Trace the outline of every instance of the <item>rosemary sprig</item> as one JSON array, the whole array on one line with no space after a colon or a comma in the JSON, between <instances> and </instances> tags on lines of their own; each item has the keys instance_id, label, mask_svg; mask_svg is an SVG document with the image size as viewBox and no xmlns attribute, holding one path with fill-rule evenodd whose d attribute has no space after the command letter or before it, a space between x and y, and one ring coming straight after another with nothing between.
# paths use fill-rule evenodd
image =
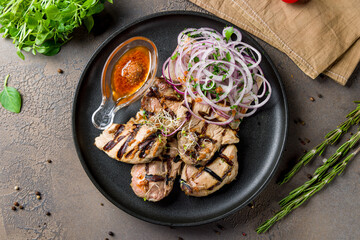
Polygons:
<instances>
[{"instance_id":1,"label":"rosemary sprig","mask_svg":"<svg viewBox=\"0 0 360 240\"><path fill-rule=\"evenodd\" d=\"M311 161L313 157L317 154L321 155L328 145L332 145L332 144L336 143L343 133L346 133L351 126L360 122L360 101L354 101L359 105L345 117L349 118L341 124L334 130L330 132L325 136L325 140L323 142L316 146L305 154L299 158L298 163L285 175L283 180L278 184L283 184L287 182L299 171L302 166L304 166Z\"/></svg>"},{"instance_id":2,"label":"rosemary sprig","mask_svg":"<svg viewBox=\"0 0 360 240\"><path fill-rule=\"evenodd\" d=\"M348 141L341 145L333 155L327 159L325 163L323 165L316 169L313 175L312 179L306 182L301 186L297 188L290 192L288 196L281 200L279 203L280 206L284 206L303 192L309 189L309 187L324 175L330 167L334 165L338 160L341 157L346 155L351 148L360 140L360 130L358 130L358 132L351 137Z\"/></svg>"},{"instance_id":3,"label":"rosemary sprig","mask_svg":"<svg viewBox=\"0 0 360 240\"><path fill-rule=\"evenodd\" d=\"M355 151L348 155L346 157L343 161L334 166L332 170L328 173L319 181L315 185L311 186L308 190L296 198L291 201L280 209L274 216L266 221L256 229L257 233L263 233L267 231L273 224L280 220L292 211L300 206L305 202L312 196L323 188L327 184L331 182L335 176L341 174L351 159L353 159L360 151L360 147L355 150Z\"/></svg>"}]
</instances>

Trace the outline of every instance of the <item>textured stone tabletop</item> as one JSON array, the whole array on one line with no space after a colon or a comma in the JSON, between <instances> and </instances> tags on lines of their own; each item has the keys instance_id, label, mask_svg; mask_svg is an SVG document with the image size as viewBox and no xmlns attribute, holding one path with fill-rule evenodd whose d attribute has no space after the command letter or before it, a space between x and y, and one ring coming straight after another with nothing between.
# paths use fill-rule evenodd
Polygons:
<instances>
[{"instance_id":1,"label":"textured stone tabletop","mask_svg":"<svg viewBox=\"0 0 360 240\"><path fill-rule=\"evenodd\" d=\"M1 107L0 138L0 239L166 239L207 239L359 239L360 233L360 155L355 159L341 176L337 178L326 188L283 220L279 222L266 234L258 235L254 231L258 225L271 216L279 208L277 202L293 188L302 184L321 162L319 158L299 172L293 180L284 186L280 186L275 183L284 171L294 164L303 151L311 148L321 141L324 135L344 120L347 113L355 107L354 100L360 100L360 81L359 68L355 71L348 85L344 87L325 77L319 77L313 80L303 74L287 56L262 41L257 40L269 54L280 73L287 94L290 114L289 134L285 152L275 176L265 189L253 202L253 207L246 207L234 214L220 221L196 227L180 228L172 228L151 224L132 217L111 204L95 187L87 176L81 165L75 150L71 128L71 112L75 90L82 72L87 62L97 47L116 30L140 17L157 12L169 10L182 10L203 11L185 0L162 0L128 1L115 0L113 5L107 4L104 12L97 16L94 31L88 35L83 28L76 31L72 40L64 46L58 55L51 57L26 55L25 62L18 58L14 47L10 40L0 39L0 73L1 84L7 74L11 75L8 84L19 89L23 99L23 106L20 114L12 114ZM11 207L16 200L23 205L23 210L12 211ZM331 147L324 155L328 157L337 148ZM298 139L308 138L310 142L303 145ZM304 121L305 125L293 123L300 118ZM35 191L41 192L41 199L36 198ZM62 74L57 73L58 68L65 70ZM98 27L97 22L108 23ZM109 231L113 232L115 236L108 236ZM314 97L316 101L310 101L309 97ZM15 190L13 186L19 186L20 190ZM357 130L353 127L349 132Z\"/></svg>"}]
</instances>

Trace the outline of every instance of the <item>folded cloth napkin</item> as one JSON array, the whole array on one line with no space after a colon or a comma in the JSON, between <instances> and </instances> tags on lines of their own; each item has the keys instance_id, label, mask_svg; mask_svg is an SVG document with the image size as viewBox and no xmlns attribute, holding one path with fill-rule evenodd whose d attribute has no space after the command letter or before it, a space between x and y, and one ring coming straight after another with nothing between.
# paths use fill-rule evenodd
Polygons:
<instances>
[{"instance_id":1,"label":"folded cloth napkin","mask_svg":"<svg viewBox=\"0 0 360 240\"><path fill-rule=\"evenodd\" d=\"M280 0L189 0L201 7L249 32L272 45L285 53L309 76L314 79L322 72L344 86L359 62L360 58L360 0L313 0L301 1L291 4L286 3Z\"/></svg>"}]
</instances>

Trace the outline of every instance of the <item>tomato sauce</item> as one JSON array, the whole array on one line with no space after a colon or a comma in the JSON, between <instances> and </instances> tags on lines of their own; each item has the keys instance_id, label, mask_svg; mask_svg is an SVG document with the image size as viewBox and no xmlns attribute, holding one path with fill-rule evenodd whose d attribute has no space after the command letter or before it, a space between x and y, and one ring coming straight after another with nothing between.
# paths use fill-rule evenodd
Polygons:
<instances>
[{"instance_id":1,"label":"tomato sauce","mask_svg":"<svg viewBox=\"0 0 360 240\"><path fill-rule=\"evenodd\" d=\"M130 95L137 91L144 83L148 76L150 67L150 51L146 47L142 46L132 48L123 54L115 65L111 77L111 82L113 94L113 98L116 102L120 98Z\"/></svg>"}]
</instances>

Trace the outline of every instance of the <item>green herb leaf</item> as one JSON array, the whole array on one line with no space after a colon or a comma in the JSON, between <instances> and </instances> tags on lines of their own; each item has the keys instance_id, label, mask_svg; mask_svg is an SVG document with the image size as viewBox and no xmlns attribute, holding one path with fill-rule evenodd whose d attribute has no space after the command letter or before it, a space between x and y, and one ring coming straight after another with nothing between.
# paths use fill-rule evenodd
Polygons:
<instances>
[{"instance_id":1,"label":"green herb leaf","mask_svg":"<svg viewBox=\"0 0 360 240\"><path fill-rule=\"evenodd\" d=\"M4 89L3 90L0 94L0 102L3 107L9 111L16 113L19 113L21 109L22 102L20 93L14 88L12 87L7 87L7 83L9 76L8 74L5 79L4 85Z\"/></svg>"},{"instance_id":2,"label":"green herb leaf","mask_svg":"<svg viewBox=\"0 0 360 240\"><path fill-rule=\"evenodd\" d=\"M61 45L60 43L56 43L53 41L45 41L41 46L36 48L36 49L38 52L44 54L42 55L51 56L56 55L60 50L61 49Z\"/></svg>"},{"instance_id":3,"label":"green herb leaf","mask_svg":"<svg viewBox=\"0 0 360 240\"><path fill-rule=\"evenodd\" d=\"M171 60L174 60L178 57L179 53L180 52L176 52L171 58Z\"/></svg>"},{"instance_id":4,"label":"green herb leaf","mask_svg":"<svg viewBox=\"0 0 360 240\"><path fill-rule=\"evenodd\" d=\"M231 57L229 52L227 52L226 55L226 60L229 61L231 60Z\"/></svg>"},{"instance_id":5,"label":"green herb leaf","mask_svg":"<svg viewBox=\"0 0 360 240\"><path fill-rule=\"evenodd\" d=\"M89 32L90 32L94 25L94 20L92 16L87 16L84 20L84 24L86 27L88 31Z\"/></svg>"},{"instance_id":6,"label":"green herb leaf","mask_svg":"<svg viewBox=\"0 0 360 240\"><path fill-rule=\"evenodd\" d=\"M53 5L49 5L45 10L46 15L48 19L55 21L60 21L62 19L60 10L56 7L58 6Z\"/></svg>"},{"instance_id":7,"label":"green herb leaf","mask_svg":"<svg viewBox=\"0 0 360 240\"><path fill-rule=\"evenodd\" d=\"M229 27L229 29L225 31L225 37L227 42L230 40L231 36L234 32L234 30L232 26L230 29Z\"/></svg>"},{"instance_id":8,"label":"green herb leaf","mask_svg":"<svg viewBox=\"0 0 360 240\"><path fill-rule=\"evenodd\" d=\"M195 63L199 62L199 58L197 57L195 57L194 60Z\"/></svg>"},{"instance_id":9,"label":"green herb leaf","mask_svg":"<svg viewBox=\"0 0 360 240\"><path fill-rule=\"evenodd\" d=\"M86 16L95 15L93 14L101 13L99 12L103 11L104 7L104 5L100 3L97 4L90 8Z\"/></svg>"},{"instance_id":10,"label":"green herb leaf","mask_svg":"<svg viewBox=\"0 0 360 240\"><path fill-rule=\"evenodd\" d=\"M17 55L23 60L25 60L25 57L19 48L17 51Z\"/></svg>"}]
</instances>

